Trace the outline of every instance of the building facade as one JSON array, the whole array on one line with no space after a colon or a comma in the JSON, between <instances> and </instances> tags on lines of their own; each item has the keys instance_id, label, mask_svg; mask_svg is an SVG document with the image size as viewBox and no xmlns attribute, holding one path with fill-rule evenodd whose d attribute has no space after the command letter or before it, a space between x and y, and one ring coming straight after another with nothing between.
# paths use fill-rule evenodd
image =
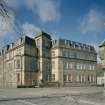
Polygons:
<instances>
[{"instance_id":1,"label":"building facade","mask_svg":"<svg viewBox=\"0 0 105 105\"><path fill-rule=\"evenodd\" d=\"M95 85L96 83L96 73L97 55L95 50L93 46L80 43L68 40L60 39L58 39L52 40L51 36L46 33L42 32L38 33L34 39L26 36L22 37L15 42L2 48L0 52L0 87L5 88L3 87L8 87L29 86L33 86L42 83L45 85L57 84L59 86L70 86L77 85L79 86L84 85L82 86L89 85Z\"/></svg>"},{"instance_id":2,"label":"building facade","mask_svg":"<svg viewBox=\"0 0 105 105\"><path fill-rule=\"evenodd\" d=\"M33 83L36 79L37 81L37 75L36 75L38 70L37 65L37 49L35 43L36 42L32 39L28 37L23 37L25 38L21 38L14 43L11 44L6 46L5 47L1 49L0 64L0 87L14 87L27 84L28 85L32 85L32 81Z\"/></svg>"},{"instance_id":3,"label":"building facade","mask_svg":"<svg viewBox=\"0 0 105 105\"><path fill-rule=\"evenodd\" d=\"M105 86L105 41L104 41L100 44L99 48L99 52L101 61L102 68L104 72L104 88Z\"/></svg>"},{"instance_id":4,"label":"building facade","mask_svg":"<svg viewBox=\"0 0 105 105\"><path fill-rule=\"evenodd\" d=\"M58 40L53 40L52 45L52 60L52 75L54 75L54 80L59 82L61 86L78 86L83 85L81 86L91 85L95 85L96 83L96 63L97 55L95 51L94 47L84 44L68 40L60 39Z\"/></svg>"},{"instance_id":5,"label":"building facade","mask_svg":"<svg viewBox=\"0 0 105 105\"><path fill-rule=\"evenodd\" d=\"M103 70L105 70L105 41L104 41L100 44L99 49L99 51L101 62Z\"/></svg>"}]
</instances>

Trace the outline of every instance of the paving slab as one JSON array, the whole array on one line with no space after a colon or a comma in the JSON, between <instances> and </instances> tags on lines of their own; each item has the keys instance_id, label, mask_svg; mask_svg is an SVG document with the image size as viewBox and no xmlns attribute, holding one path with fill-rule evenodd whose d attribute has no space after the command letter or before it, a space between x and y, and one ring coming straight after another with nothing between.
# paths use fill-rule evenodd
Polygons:
<instances>
[{"instance_id":1,"label":"paving slab","mask_svg":"<svg viewBox=\"0 0 105 105\"><path fill-rule=\"evenodd\" d=\"M103 94L103 92L104 88L102 87L65 87L63 88L28 88L22 89L24 88L18 89L0 89L0 105L105 105L105 98Z\"/></svg>"}]
</instances>

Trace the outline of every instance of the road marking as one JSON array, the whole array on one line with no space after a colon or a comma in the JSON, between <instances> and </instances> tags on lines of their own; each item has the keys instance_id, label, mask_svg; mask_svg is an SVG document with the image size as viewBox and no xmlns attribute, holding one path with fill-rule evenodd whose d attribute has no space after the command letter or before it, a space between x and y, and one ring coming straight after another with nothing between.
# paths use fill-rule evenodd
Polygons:
<instances>
[{"instance_id":1,"label":"road marking","mask_svg":"<svg viewBox=\"0 0 105 105\"><path fill-rule=\"evenodd\" d=\"M93 102L84 100L80 100L77 102L81 103L94 105L100 105L100 104Z\"/></svg>"},{"instance_id":2,"label":"road marking","mask_svg":"<svg viewBox=\"0 0 105 105\"><path fill-rule=\"evenodd\" d=\"M18 100L18 102L19 102L30 105L36 105L38 104L34 104L30 102L23 100Z\"/></svg>"}]
</instances>

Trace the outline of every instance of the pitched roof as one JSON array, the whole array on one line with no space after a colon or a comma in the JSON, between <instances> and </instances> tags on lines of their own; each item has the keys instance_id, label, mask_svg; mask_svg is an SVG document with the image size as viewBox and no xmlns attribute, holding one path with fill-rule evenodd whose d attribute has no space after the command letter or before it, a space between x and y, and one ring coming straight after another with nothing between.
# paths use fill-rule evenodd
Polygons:
<instances>
[{"instance_id":1,"label":"pitched roof","mask_svg":"<svg viewBox=\"0 0 105 105\"><path fill-rule=\"evenodd\" d=\"M37 33L37 34L35 38L39 37L40 36L44 36L48 38L49 39L51 39L51 36L48 34L44 32L41 32Z\"/></svg>"},{"instance_id":2,"label":"pitched roof","mask_svg":"<svg viewBox=\"0 0 105 105\"><path fill-rule=\"evenodd\" d=\"M35 41L35 40L27 36L25 36L25 43L29 44L30 45L36 46Z\"/></svg>"}]
</instances>

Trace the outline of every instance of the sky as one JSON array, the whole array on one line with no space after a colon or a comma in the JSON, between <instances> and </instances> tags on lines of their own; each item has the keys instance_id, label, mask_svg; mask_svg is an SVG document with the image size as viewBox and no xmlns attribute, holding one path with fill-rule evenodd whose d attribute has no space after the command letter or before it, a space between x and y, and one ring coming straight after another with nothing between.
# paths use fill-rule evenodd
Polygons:
<instances>
[{"instance_id":1,"label":"sky","mask_svg":"<svg viewBox=\"0 0 105 105\"><path fill-rule=\"evenodd\" d=\"M20 33L31 37L35 37L35 34L38 32L43 31L48 33L54 37L55 38L62 38L79 42L89 44L94 45L97 51L98 51L98 47L101 42L105 39L105 0L6 0L8 6L10 11L9 13L10 17L9 19L2 19L4 18L0 17L0 46L4 46L5 44L10 43L20 37L21 35Z\"/></svg>"}]
</instances>

